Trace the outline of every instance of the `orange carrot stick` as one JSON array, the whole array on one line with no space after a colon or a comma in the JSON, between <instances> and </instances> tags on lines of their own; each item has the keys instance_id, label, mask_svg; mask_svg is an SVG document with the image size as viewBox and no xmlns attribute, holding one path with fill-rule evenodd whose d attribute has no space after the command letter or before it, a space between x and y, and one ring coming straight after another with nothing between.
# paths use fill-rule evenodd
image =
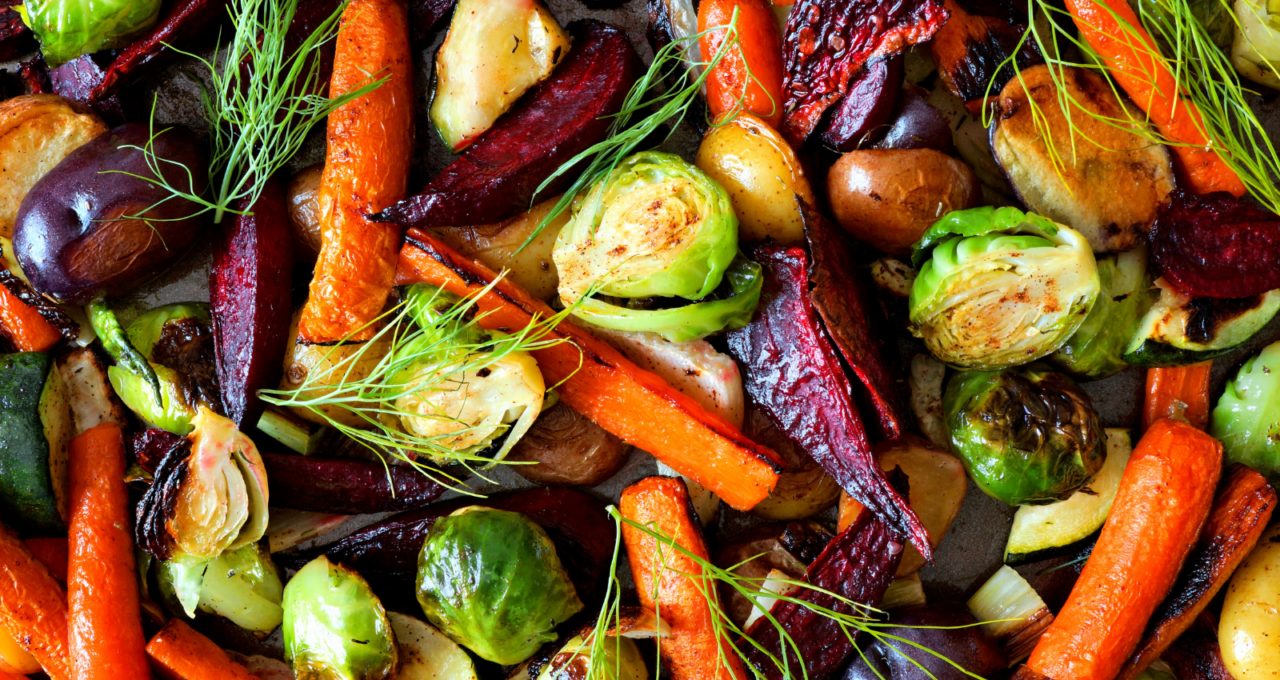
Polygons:
<instances>
[{"instance_id":1,"label":"orange carrot stick","mask_svg":"<svg viewBox=\"0 0 1280 680\"><path fill-rule=\"evenodd\" d=\"M48 570L12 532L0 525L0 626L37 660L52 680L72 680L67 638L67 607L65 595Z\"/></svg>"},{"instance_id":2,"label":"orange carrot stick","mask_svg":"<svg viewBox=\"0 0 1280 680\"><path fill-rule=\"evenodd\" d=\"M1129 4L1121 0L1066 0L1066 4L1081 34L1101 57L1118 83L1168 139L1185 145L1172 146L1172 150L1180 159L1184 177L1195 194L1224 190L1238 197L1246 194L1246 187L1237 175L1211 147L1211 143L1205 134L1202 114L1193 102L1181 95L1175 76L1157 59L1158 49Z\"/></svg>"},{"instance_id":3,"label":"orange carrot stick","mask_svg":"<svg viewBox=\"0 0 1280 680\"><path fill-rule=\"evenodd\" d=\"M126 464L123 437L118 424L102 424L84 432L71 441L69 463L70 498L68 592L70 658L76 680L115 680L121 678L147 678L149 673L141 624L136 566L127 513L128 496L124 479Z\"/></svg>"},{"instance_id":4,"label":"orange carrot stick","mask_svg":"<svg viewBox=\"0 0 1280 680\"><path fill-rule=\"evenodd\" d=\"M1061 612L1040 639L1026 665L1014 678L1047 678L1054 680L1113 680L1138 644L1149 619L1171 588L1208 515L1221 469L1222 446L1215 439L1187 424L1166 418L1156 421L1138 443L1125 470L1112 509L1092 553Z\"/></svg>"},{"instance_id":5,"label":"orange carrot stick","mask_svg":"<svg viewBox=\"0 0 1280 680\"><path fill-rule=\"evenodd\" d=\"M1170 418L1187 421L1193 426L1202 430L1207 426L1210 408L1209 382L1212 365L1212 360L1187 366L1172 368L1153 368L1148 370L1143 418L1144 430L1160 418Z\"/></svg>"},{"instance_id":6,"label":"orange carrot stick","mask_svg":"<svg viewBox=\"0 0 1280 680\"><path fill-rule=\"evenodd\" d=\"M50 538L29 538L24 541L27 547L49 570L52 575L60 581L65 582L67 578L69 553L68 540L65 538L54 537Z\"/></svg>"},{"instance_id":7,"label":"orange carrot stick","mask_svg":"<svg viewBox=\"0 0 1280 680\"><path fill-rule=\"evenodd\" d=\"M734 426L675 389L655 375L636 366L613 347L568 322L563 322L546 338L567 340L532 352L548 384L556 384L561 400L625 441L653 454L673 469L701 484L734 508L746 511L765 499L776 484L784 464L773 451L750 441ZM401 256L398 284L425 282L462 296L476 295L484 286L498 278L490 269L461 255L430 235L411 229ZM490 292L477 298L480 322L486 328L513 331L527 327L535 317L546 320L554 311L504 277Z\"/></svg>"},{"instance_id":8,"label":"orange carrot stick","mask_svg":"<svg viewBox=\"0 0 1280 680\"><path fill-rule=\"evenodd\" d=\"M62 337L59 331L34 309L23 302L3 286L0 286L0 333L7 337L20 352L43 352L54 346Z\"/></svg>"},{"instance_id":9,"label":"orange carrot stick","mask_svg":"<svg viewBox=\"0 0 1280 680\"><path fill-rule=\"evenodd\" d=\"M644 607L654 610L671 627L671 637L661 641L660 650L671 670L673 680L745 680L748 676L741 660L726 640L716 635L708 599L717 597L715 584L710 581L699 583L692 578L702 575L702 566L669 545L662 545L660 558L658 540L624 522L622 533L640 601ZM688 493L683 480L667 477L649 477L623 490L619 505L623 517L669 537L686 550L705 560L710 559L697 522L690 509Z\"/></svg>"},{"instance_id":10,"label":"orange carrot stick","mask_svg":"<svg viewBox=\"0 0 1280 680\"><path fill-rule=\"evenodd\" d=\"M712 116L718 116L739 106L767 121L772 128L778 128L782 122L783 84L782 41L776 16L767 0L703 0L698 7L698 28L700 32L729 24L736 8L738 12L737 22L738 48L729 50L706 79L707 102ZM723 30L703 34L699 40L699 50L704 61L710 62L720 49L728 30Z\"/></svg>"},{"instance_id":11,"label":"orange carrot stick","mask_svg":"<svg viewBox=\"0 0 1280 680\"><path fill-rule=\"evenodd\" d=\"M146 646L146 651L163 676L172 680L257 680L244 666L234 661L221 649L210 640L177 618L170 620L161 631L154 636Z\"/></svg>"},{"instance_id":12,"label":"orange carrot stick","mask_svg":"<svg viewBox=\"0 0 1280 680\"><path fill-rule=\"evenodd\" d=\"M321 225L322 245L299 328L301 337L308 342L328 342L346 339L367 339L375 330L367 327L380 313L391 289L400 237L398 225L373 223L364 216L390 207L405 196L413 137L413 64L409 44L407 8L404 0L352 0L344 10L336 43L333 74L330 83L331 97L351 92L381 77L388 80L375 90L340 107L328 116L327 155L318 196Z\"/></svg>"},{"instance_id":13,"label":"orange carrot stick","mask_svg":"<svg viewBox=\"0 0 1280 680\"><path fill-rule=\"evenodd\" d=\"M6 671L0 670L0 680L27 680L27 676L11 673Z\"/></svg>"}]
</instances>

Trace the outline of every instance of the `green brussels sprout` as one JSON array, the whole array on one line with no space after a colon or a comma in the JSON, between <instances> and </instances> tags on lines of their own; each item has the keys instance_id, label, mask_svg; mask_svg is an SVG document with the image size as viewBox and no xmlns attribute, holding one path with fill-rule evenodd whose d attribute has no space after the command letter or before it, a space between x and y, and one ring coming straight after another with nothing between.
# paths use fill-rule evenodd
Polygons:
<instances>
[{"instance_id":1,"label":"green brussels sprout","mask_svg":"<svg viewBox=\"0 0 1280 680\"><path fill-rule=\"evenodd\" d=\"M993 372L979 371L962 372L952 377L942 399L952 447L975 483L987 494L1010 505L1045 504L1063 500L1089 482L1105 462L1104 432L1088 396L1069 378L1039 363L1027 367Z\"/></svg>"},{"instance_id":2,"label":"green brussels sprout","mask_svg":"<svg viewBox=\"0 0 1280 680\"><path fill-rule=\"evenodd\" d=\"M1245 77L1257 83L1280 90L1280 3L1275 0L1235 0L1234 9L1236 19L1231 54L1235 68Z\"/></svg>"},{"instance_id":3,"label":"green brussels sprout","mask_svg":"<svg viewBox=\"0 0 1280 680\"><path fill-rule=\"evenodd\" d=\"M264 639L281 624L283 616L282 602L283 588L279 572L266 550L256 543L222 554L208 562L201 561L195 568L181 560L171 560L157 563L157 584L166 601L178 604L188 616L193 616L196 610L220 616ZM190 588L193 583L198 592L197 607L188 606L190 598L179 593L179 589Z\"/></svg>"},{"instance_id":4,"label":"green brussels sprout","mask_svg":"<svg viewBox=\"0 0 1280 680\"><path fill-rule=\"evenodd\" d=\"M594 325L621 331L649 331L657 333L672 342L687 342L703 338L721 330L742 328L750 321L759 302L763 284L763 278L760 266L739 254L725 274L730 290L729 296L677 307L651 310L637 309L610 304L594 297L583 299L574 313Z\"/></svg>"},{"instance_id":5,"label":"green brussels sprout","mask_svg":"<svg viewBox=\"0 0 1280 680\"><path fill-rule=\"evenodd\" d=\"M912 261L920 270L909 295L910 329L938 359L956 367L993 370L1026 363L1046 356L1061 347L1084 321L1099 294L1100 284L1095 258L1082 234L1045 218L1008 207L984 207L950 213L932 226L915 247Z\"/></svg>"},{"instance_id":6,"label":"green brussels sprout","mask_svg":"<svg viewBox=\"0 0 1280 680\"><path fill-rule=\"evenodd\" d=\"M147 377L123 364L108 368L108 376L116 392L124 403L148 425L182 435L190 434L193 420L200 405L215 409L221 402L217 392L211 332L211 315L205 303L176 303L149 310L131 323L126 330L129 345L144 357L160 383L160 399L159 403ZM166 338L162 350L158 350L162 338ZM164 365L161 361L167 361L176 365Z\"/></svg>"},{"instance_id":7,"label":"green brussels sprout","mask_svg":"<svg viewBox=\"0 0 1280 680\"><path fill-rule=\"evenodd\" d=\"M542 644L556 640L555 627L584 608L546 532L523 514L471 505L437 521L429 531L421 549L416 580L417 598L432 625L485 660L506 665L518 663L532 655Z\"/></svg>"},{"instance_id":8,"label":"green brussels sprout","mask_svg":"<svg viewBox=\"0 0 1280 680\"><path fill-rule=\"evenodd\" d=\"M162 0L25 0L24 4L16 6L24 22L38 38L45 61L50 68L54 68L81 55L126 45L131 38L156 23Z\"/></svg>"},{"instance_id":9,"label":"green brussels sprout","mask_svg":"<svg viewBox=\"0 0 1280 680\"><path fill-rule=\"evenodd\" d=\"M320 556L310 562L297 572L283 590L283 632L285 657L291 664L297 680L381 680L395 676L399 660L397 644L385 609L366 581L356 572Z\"/></svg>"},{"instance_id":10,"label":"green brussels sprout","mask_svg":"<svg viewBox=\"0 0 1280 680\"><path fill-rule=\"evenodd\" d=\"M1280 341L1270 345L1244 363L1234 378L1228 383L1211 416L1210 434L1223 443L1226 462L1244 464L1267 476L1274 483L1280 483Z\"/></svg>"},{"instance_id":11,"label":"green brussels sprout","mask_svg":"<svg viewBox=\"0 0 1280 680\"><path fill-rule=\"evenodd\" d=\"M1098 258L1097 265L1101 287L1095 304L1078 329L1065 344L1049 357L1050 361L1070 374L1082 379L1101 379L1119 372L1129 365L1122 358L1143 317L1160 295L1147 269L1146 249L1138 248L1126 252Z\"/></svg>"}]
</instances>

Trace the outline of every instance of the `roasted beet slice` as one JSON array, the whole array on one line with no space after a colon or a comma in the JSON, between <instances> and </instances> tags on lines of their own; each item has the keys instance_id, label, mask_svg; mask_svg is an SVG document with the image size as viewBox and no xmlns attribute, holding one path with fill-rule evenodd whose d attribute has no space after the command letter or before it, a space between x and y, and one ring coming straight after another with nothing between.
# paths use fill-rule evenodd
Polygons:
<instances>
[{"instance_id":1,"label":"roasted beet slice","mask_svg":"<svg viewBox=\"0 0 1280 680\"><path fill-rule=\"evenodd\" d=\"M11 5L21 4L18 0L4 0L0 5L0 35L0 61L8 61L35 49L37 45L31 31L22 20L17 11Z\"/></svg>"},{"instance_id":2,"label":"roasted beet slice","mask_svg":"<svg viewBox=\"0 0 1280 680\"><path fill-rule=\"evenodd\" d=\"M112 127L125 123L126 116L122 102L118 95L107 96L100 100L93 100L92 95L93 91L102 81L105 76L105 71L93 54L85 54L52 70L49 75L54 92L62 97L88 105L92 108Z\"/></svg>"},{"instance_id":3,"label":"roasted beet slice","mask_svg":"<svg viewBox=\"0 0 1280 680\"><path fill-rule=\"evenodd\" d=\"M873 607L878 604L892 579L902 555L903 547L889 527L869 513L863 513L845 531L835 538L808 568L804 581L825 592L802 588L791 595L798 600L844 614L856 613L847 601ZM785 677L829 677L844 667L854 652L854 646L838 623L796 602L777 602L771 610L772 616L800 648L801 661L789 645L784 651L777 627L765 617L758 619L746 632L748 637L778 660L787 655L789 671ZM740 644L738 648L746 650L746 658L762 674L771 680L784 678L784 671L754 644ZM838 600L830 594L841 596L845 601ZM806 667L807 676L799 671Z\"/></svg>"},{"instance_id":4,"label":"roasted beet slice","mask_svg":"<svg viewBox=\"0 0 1280 680\"><path fill-rule=\"evenodd\" d=\"M788 18L784 38L784 118L781 131L793 145L799 146L815 128L826 110L848 92L851 82L859 70L873 57L886 57L900 53L908 46L928 41L948 17L939 0L797 0Z\"/></svg>"},{"instance_id":5,"label":"roasted beet slice","mask_svg":"<svg viewBox=\"0 0 1280 680\"><path fill-rule=\"evenodd\" d=\"M48 94L53 92L48 69L41 55L37 53L32 59L19 63L18 72L26 94Z\"/></svg>"},{"instance_id":6,"label":"roasted beet slice","mask_svg":"<svg viewBox=\"0 0 1280 680\"><path fill-rule=\"evenodd\" d=\"M115 93L125 82L134 80L145 70L176 56L175 47L188 51L196 51L202 42L210 42L218 36L217 25L228 18L229 0L175 0L153 27L119 52L102 74L102 79L92 90L89 96L92 101L101 101Z\"/></svg>"},{"instance_id":7,"label":"roasted beet slice","mask_svg":"<svg viewBox=\"0 0 1280 680\"><path fill-rule=\"evenodd\" d=\"M292 239L284 194L277 181L269 180L248 215L235 215L224 228L216 244L210 274L210 300L212 313L218 378L225 414L243 428L254 426L264 407L257 396L258 390L277 385L288 341L287 337L291 314Z\"/></svg>"},{"instance_id":8,"label":"roasted beet slice","mask_svg":"<svg viewBox=\"0 0 1280 680\"><path fill-rule=\"evenodd\" d=\"M448 15L456 4L457 0L411 0L409 10L410 16L411 38L415 46L421 46L430 36L430 32L444 17Z\"/></svg>"},{"instance_id":9,"label":"roasted beet slice","mask_svg":"<svg viewBox=\"0 0 1280 680\"><path fill-rule=\"evenodd\" d=\"M392 583L412 583L417 567L417 559L427 532L438 518L466 506L479 505L517 512L527 515L545 529L556 546L558 555L568 571L581 598L587 600L600 593L606 581L616 537L616 525L609 517L603 503L580 491L562 487L546 487L509 492L486 498L458 498L397 515L354 532L324 549L329 558L355 568L367 578Z\"/></svg>"},{"instance_id":10,"label":"roasted beet slice","mask_svg":"<svg viewBox=\"0 0 1280 680\"><path fill-rule=\"evenodd\" d=\"M262 457L270 484L270 502L273 507L334 514L358 514L419 509L439 497L446 489L411 466L389 465L353 458L328 458L290 454L263 453Z\"/></svg>"},{"instance_id":11,"label":"roasted beet slice","mask_svg":"<svg viewBox=\"0 0 1280 680\"><path fill-rule=\"evenodd\" d=\"M1161 268L1164 278L1185 294L1195 297L1228 298L1251 297L1280 287L1280 217L1223 191L1197 196L1178 190L1170 203L1160 209L1150 233L1153 258Z\"/></svg>"},{"instance_id":12,"label":"roasted beet slice","mask_svg":"<svg viewBox=\"0 0 1280 680\"><path fill-rule=\"evenodd\" d=\"M992 97L997 96L1016 71L1009 66L1008 59L1016 52L1016 63L1019 70L1044 62L1033 41L1021 42L1028 25L1018 22L1018 17L1011 11L1005 16L974 15L968 12L953 0L945 0L945 7L951 16L929 45L941 80L949 91L961 99L975 116L980 115L989 92ZM999 9L991 6L990 11Z\"/></svg>"},{"instance_id":13,"label":"roasted beet slice","mask_svg":"<svg viewBox=\"0 0 1280 680\"><path fill-rule=\"evenodd\" d=\"M643 66L624 32L600 22L585 20L569 25L575 41L572 50L550 78L530 90L496 124L419 193L371 218L419 228L489 224L502 221L528 209L539 184L572 157L604 139L612 122L608 116L617 112ZM568 172L541 194L548 197L564 190L574 173Z\"/></svg>"},{"instance_id":14,"label":"roasted beet slice","mask_svg":"<svg viewBox=\"0 0 1280 680\"><path fill-rule=\"evenodd\" d=\"M872 455L864 427L852 397L853 388L809 294L810 262L804 250L797 248L786 249L775 246L755 246L748 255L761 266L764 273L763 294L754 320L744 328L727 334L728 349L743 369L745 388L752 401L765 411L774 424L807 452L847 492L906 538L929 560L932 551L926 530L903 497L893 488Z\"/></svg>"},{"instance_id":15,"label":"roasted beet slice","mask_svg":"<svg viewBox=\"0 0 1280 680\"><path fill-rule=\"evenodd\" d=\"M871 307L867 295L867 283L862 279L851 255L849 240L845 233L812 208L801 203L801 212L812 261L809 273L812 288L809 297L814 307L820 314L830 338L858 380L855 396L864 410L876 416L867 423L874 438L884 441L897 439L906 432L908 407L900 386L906 383L896 378L885 358L880 341L872 334Z\"/></svg>"},{"instance_id":16,"label":"roasted beet slice","mask_svg":"<svg viewBox=\"0 0 1280 680\"><path fill-rule=\"evenodd\" d=\"M904 77L903 56L895 55L886 59L876 59L868 62L851 83L848 91L836 106L832 107L826 127L822 133L823 143L838 151L847 152L859 148L874 140L880 130L892 118Z\"/></svg>"},{"instance_id":17,"label":"roasted beet slice","mask_svg":"<svg viewBox=\"0 0 1280 680\"><path fill-rule=\"evenodd\" d=\"M154 475L169 451L179 446L185 438L179 435L160 429L152 428L129 435L126 439L126 446L134 461L145 471Z\"/></svg>"}]
</instances>

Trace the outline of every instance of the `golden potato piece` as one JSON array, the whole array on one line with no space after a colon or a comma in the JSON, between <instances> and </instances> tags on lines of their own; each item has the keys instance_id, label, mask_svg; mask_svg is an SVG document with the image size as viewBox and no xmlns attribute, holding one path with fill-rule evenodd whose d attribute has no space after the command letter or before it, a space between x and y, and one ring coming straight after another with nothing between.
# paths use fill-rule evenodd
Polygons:
<instances>
[{"instance_id":1,"label":"golden potato piece","mask_svg":"<svg viewBox=\"0 0 1280 680\"><path fill-rule=\"evenodd\" d=\"M552 260L552 254L558 234L571 217L571 210L566 210L549 223L545 229L522 251L520 247L560 199L556 197L535 205L532 209L505 221L492 225L435 228L430 231L448 245L464 255L476 259L498 273L506 269L508 278L538 299L548 300L555 296L559 281L558 272Z\"/></svg>"},{"instance_id":2,"label":"golden potato piece","mask_svg":"<svg viewBox=\"0 0 1280 680\"><path fill-rule=\"evenodd\" d=\"M0 236L11 239L19 207L33 185L75 149L108 130L107 126L87 107L55 95L38 94L19 96L0 102Z\"/></svg>"}]
</instances>

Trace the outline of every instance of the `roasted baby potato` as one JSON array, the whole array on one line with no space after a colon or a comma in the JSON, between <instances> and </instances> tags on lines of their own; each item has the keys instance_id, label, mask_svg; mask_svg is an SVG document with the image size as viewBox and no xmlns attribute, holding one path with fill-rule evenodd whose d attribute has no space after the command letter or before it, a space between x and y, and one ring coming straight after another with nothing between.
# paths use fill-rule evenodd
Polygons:
<instances>
[{"instance_id":1,"label":"roasted baby potato","mask_svg":"<svg viewBox=\"0 0 1280 680\"><path fill-rule=\"evenodd\" d=\"M567 210L550 222L526 248L520 248L558 201L557 197L540 203L529 210L508 220L490 225L459 227L444 227L431 230L434 235L459 252L477 260L497 272L507 271L507 277L538 299L547 300L555 296L559 278L551 256L558 234L572 214Z\"/></svg>"},{"instance_id":2,"label":"roasted baby potato","mask_svg":"<svg viewBox=\"0 0 1280 680\"><path fill-rule=\"evenodd\" d=\"M1274 525L1266 532L1232 578L1226 592L1219 628L1219 642L1224 663L1234 680L1261 680L1274 678L1280 666L1280 563L1280 525Z\"/></svg>"},{"instance_id":3,"label":"roasted baby potato","mask_svg":"<svg viewBox=\"0 0 1280 680\"><path fill-rule=\"evenodd\" d=\"M36 94L19 96L0 102L0 237L11 238L19 207L32 186L71 152L106 131L106 125L87 107L55 95Z\"/></svg>"},{"instance_id":4,"label":"roasted baby potato","mask_svg":"<svg viewBox=\"0 0 1280 680\"><path fill-rule=\"evenodd\" d=\"M305 397L314 397L332 391L328 386L343 380L354 381L366 378L390 348L386 336L371 343L351 342L335 345L305 343L298 339L298 325L301 309L294 313L288 336L289 343L284 362L280 390L300 390ZM352 409L359 408L360 404L336 405L328 404L320 407L323 416L306 408L293 408L293 413L304 420L323 425L327 424L326 417L344 425L355 427L369 427L369 423Z\"/></svg>"},{"instance_id":5,"label":"roasted baby potato","mask_svg":"<svg viewBox=\"0 0 1280 680\"><path fill-rule=\"evenodd\" d=\"M1071 102L1070 121L1059 104L1060 93L1047 66L1042 65L1023 70L1021 78L1011 80L998 97L990 137L995 157L1029 210L1070 226L1083 234L1095 253L1124 251L1136 246L1155 218L1157 209L1174 187L1173 167L1167 147L1152 143L1135 132L1144 126L1142 113L1131 104L1121 102L1103 78L1087 70L1074 68L1062 69L1062 86ZM1113 121L1132 120L1131 129L1097 118L1101 116ZM1053 149L1047 144L1042 130L1046 122L1051 133Z\"/></svg>"},{"instance_id":6,"label":"roasted baby potato","mask_svg":"<svg viewBox=\"0 0 1280 680\"><path fill-rule=\"evenodd\" d=\"M537 463L532 465L513 465L512 469L528 480L537 484L556 486L594 486L608 480L622 468L628 457L631 448L620 439L605 430L585 416L576 412L561 402L542 412L528 432L513 447L506 460Z\"/></svg>"},{"instance_id":7,"label":"roasted baby potato","mask_svg":"<svg viewBox=\"0 0 1280 680\"><path fill-rule=\"evenodd\" d=\"M860 150L845 154L832 166L827 183L830 202L838 223L852 235L890 255L904 256L910 253L911 247L932 224L947 213L976 206L981 200L980 184L972 169L964 163L933 149L905 149L901 150Z\"/></svg>"},{"instance_id":8,"label":"roasted baby potato","mask_svg":"<svg viewBox=\"0 0 1280 680\"><path fill-rule=\"evenodd\" d=\"M795 199L797 195L812 206L815 201L811 187L791 146L763 120L743 111L731 122L712 129L700 144L695 161L696 166L721 185L728 193L739 222L739 240L743 242L757 241L769 237L784 245L800 245L805 243L803 224Z\"/></svg>"},{"instance_id":9,"label":"roasted baby potato","mask_svg":"<svg viewBox=\"0 0 1280 680\"><path fill-rule=\"evenodd\" d=\"M318 256L322 243L318 195L324 164L315 164L302 170L292 178L287 188L287 206L290 225L295 245L295 253L307 261L314 261Z\"/></svg>"}]
</instances>

